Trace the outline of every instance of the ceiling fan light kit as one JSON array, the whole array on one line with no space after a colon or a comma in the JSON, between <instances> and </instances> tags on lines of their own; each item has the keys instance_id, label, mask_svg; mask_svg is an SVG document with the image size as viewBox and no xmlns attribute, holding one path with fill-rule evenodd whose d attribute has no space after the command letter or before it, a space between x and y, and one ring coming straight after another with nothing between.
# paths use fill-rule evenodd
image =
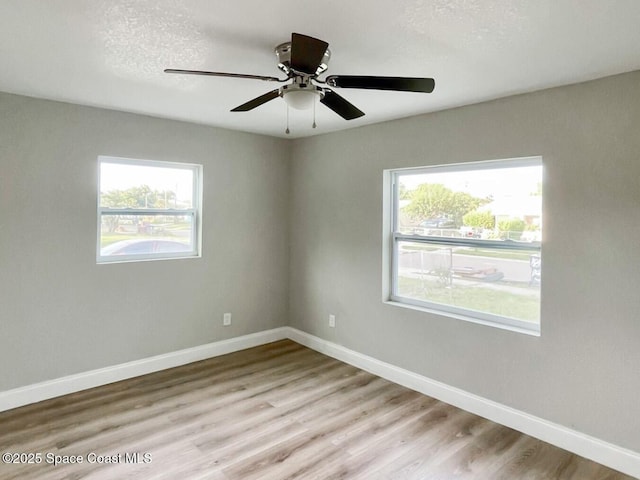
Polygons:
<instances>
[{"instance_id":1,"label":"ceiling fan light kit","mask_svg":"<svg viewBox=\"0 0 640 480\"><path fill-rule=\"evenodd\" d=\"M279 69L288 76L284 80L276 77L233 73L190 70L166 69L165 73L172 73L252 79L282 83L292 81L277 89L272 90L231 110L233 112L246 112L279 97L283 98L287 106L299 110L306 110L314 107L317 100L346 120L352 120L364 116L364 113L330 88L347 88L432 93L436 84L432 78L396 77L331 75L323 81L317 77L327 70L331 54L327 42L297 33L292 33L291 41L278 45L275 49ZM286 133L290 133L287 125Z\"/></svg>"},{"instance_id":2,"label":"ceiling fan light kit","mask_svg":"<svg viewBox=\"0 0 640 480\"><path fill-rule=\"evenodd\" d=\"M293 84L285 85L280 89L283 98L289 107L299 110L309 110L319 98L321 102L325 95L324 91L321 87L308 83L297 82L295 78Z\"/></svg>"}]
</instances>

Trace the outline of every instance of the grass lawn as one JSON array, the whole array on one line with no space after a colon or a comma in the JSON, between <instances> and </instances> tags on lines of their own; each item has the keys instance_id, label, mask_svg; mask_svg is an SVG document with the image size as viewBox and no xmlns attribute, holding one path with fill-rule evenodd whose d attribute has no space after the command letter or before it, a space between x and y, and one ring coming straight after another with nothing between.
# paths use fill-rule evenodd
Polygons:
<instances>
[{"instance_id":1,"label":"grass lawn","mask_svg":"<svg viewBox=\"0 0 640 480\"><path fill-rule=\"evenodd\" d=\"M431 302L449 305L531 322L539 322L539 297L527 288L522 287L522 294L516 293L517 287L499 288L500 284L476 283L468 285L460 284L456 285L455 279L452 287L446 287L434 279L425 279L400 277L398 287L401 295L419 300L425 300ZM496 288L491 287L496 284Z\"/></svg>"}]
</instances>

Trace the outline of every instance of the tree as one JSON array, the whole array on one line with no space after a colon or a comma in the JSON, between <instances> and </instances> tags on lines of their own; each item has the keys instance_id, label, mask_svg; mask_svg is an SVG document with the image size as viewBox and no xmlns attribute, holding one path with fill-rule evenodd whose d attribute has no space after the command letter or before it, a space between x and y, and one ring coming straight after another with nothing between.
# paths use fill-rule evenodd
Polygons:
<instances>
[{"instance_id":1,"label":"tree","mask_svg":"<svg viewBox=\"0 0 640 480\"><path fill-rule=\"evenodd\" d=\"M498 222L498 228L501 237L506 238L510 238L515 235L516 238L520 238L520 236L524 230L526 226L525 220L515 218L508 219L502 220Z\"/></svg>"},{"instance_id":2,"label":"tree","mask_svg":"<svg viewBox=\"0 0 640 480\"><path fill-rule=\"evenodd\" d=\"M462 220L464 215L469 212L475 210L482 205L488 202L488 200L475 197L465 192L455 192L441 184L421 184L414 190L408 192L407 198L412 201L403 210L413 219L419 221L431 218L437 218L444 217L453 219L458 225L462 225Z\"/></svg>"},{"instance_id":3,"label":"tree","mask_svg":"<svg viewBox=\"0 0 640 480\"><path fill-rule=\"evenodd\" d=\"M475 210L470 212L463 216L464 225L472 227L477 227L487 229L493 229L495 225L495 217L488 211L481 211Z\"/></svg>"},{"instance_id":4,"label":"tree","mask_svg":"<svg viewBox=\"0 0 640 480\"><path fill-rule=\"evenodd\" d=\"M101 193L101 206L113 208L170 208L175 205L175 192L166 190L164 191L152 190L147 184L142 186L132 187L126 190L111 190L105 193Z\"/></svg>"},{"instance_id":5,"label":"tree","mask_svg":"<svg viewBox=\"0 0 640 480\"><path fill-rule=\"evenodd\" d=\"M403 200L408 199L409 193L409 191L404 183L400 183L398 187L398 195L399 199Z\"/></svg>"},{"instance_id":6,"label":"tree","mask_svg":"<svg viewBox=\"0 0 640 480\"><path fill-rule=\"evenodd\" d=\"M175 192L167 190L163 191L153 190L147 185L141 185L124 190L114 189L100 195L100 199L101 207L122 209L127 208L135 209L154 208L171 208L176 206L176 197ZM110 233L115 232L118 228L121 219L121 215L104 215L103 218Z\"/></svg>"}]
</instances>

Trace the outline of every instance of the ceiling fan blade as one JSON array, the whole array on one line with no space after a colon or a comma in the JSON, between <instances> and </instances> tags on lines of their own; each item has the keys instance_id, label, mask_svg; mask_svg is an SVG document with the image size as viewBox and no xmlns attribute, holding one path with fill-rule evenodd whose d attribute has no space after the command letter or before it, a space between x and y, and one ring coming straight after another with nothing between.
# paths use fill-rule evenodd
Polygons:
<instances>
[{"instance_id":1,"label":"ceiling fan blade","mask_svg":"<svg viewBox=\"0 0 640 480\"><path fill-rule=\"evenodd\" d=\"M329 45L327 42L304 35L296 33L292 33L290 63L290 67L296 71L310 75L314 75L322 62L325 53Z\"/></svg>"},{"instance_id":2,"label":"ceiling fan blade","mask_svg":"<svg viewBox=\"0 0 640 480\"><path fill-rule=\"evenodd\" d=\"M346 120L350 120L358 118L366 114L345 99L330 89L324 89L324 97L319 101Z\"/></svg>"},{"instance_id":3,"label":"ceiling fan blade","mask_svg":"<svg viewBox=\"0 0 640 480\"><path fill-rule=\"evenodd\" d=\"M368 89L402 91L430 93L434 90L435 82L433 78L395 77L367 76L333 75L326 78L327 85L334 87L347 88Z\"/></svg>"},{"instance_id":4,"label":"ceiling fan blade","mask_svg":"<svg viewBox=\"0 0 640 480\"><path fill-rule=\"evenodd\" d=\"M289 79L281 80L276 77L233 73L217 72L194 70L166 69L163 71L166 73L183 74L196 75L211 76L226 77L239 78L254 79L268 81L285 81Z\"/></svg>"},{"instance_id":5,"label":"ceiling fan blade","mask_svg":"<svg viewBox=\"0 0 640 480\"><path fill-rule=\"evenodd\" d=\"M231 110L231 112L244 112L249 111L280 96L280 89L275 89L251 100Z\"/></svg>"}]
</instances>

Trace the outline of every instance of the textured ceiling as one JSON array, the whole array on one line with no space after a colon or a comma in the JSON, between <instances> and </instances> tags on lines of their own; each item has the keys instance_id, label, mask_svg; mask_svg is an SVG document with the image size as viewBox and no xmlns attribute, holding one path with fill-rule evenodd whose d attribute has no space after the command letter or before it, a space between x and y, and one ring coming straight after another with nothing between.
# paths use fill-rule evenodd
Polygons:
<instances>
[{"instance_id":1,"label":"textured ceiling","mask_svg":"<svg viewBox=\"0 0 640 480\"><path fill-rule=\"evenodd\" d=\"M317 128L312 130L312 112L290 110L291 138L334 131L486 100L640 69L640 0L397 0L393 1L327 0L312 2L288 0L224 2L205 0L1 0L0 9L0 91L166 117L263 134L285 137L286 105L280 98L247 113L232 113L228 110L274 88L274 84L255 80L170 75L162 73L164 68L211 70L284 77L277 69L273 47L290 39L292 31L329 41L332 57L327 73L435 77L436 87L432 94L335 89L367 115L347 122L320 104L317 110Z\"/></svg>"}]
</instances>

